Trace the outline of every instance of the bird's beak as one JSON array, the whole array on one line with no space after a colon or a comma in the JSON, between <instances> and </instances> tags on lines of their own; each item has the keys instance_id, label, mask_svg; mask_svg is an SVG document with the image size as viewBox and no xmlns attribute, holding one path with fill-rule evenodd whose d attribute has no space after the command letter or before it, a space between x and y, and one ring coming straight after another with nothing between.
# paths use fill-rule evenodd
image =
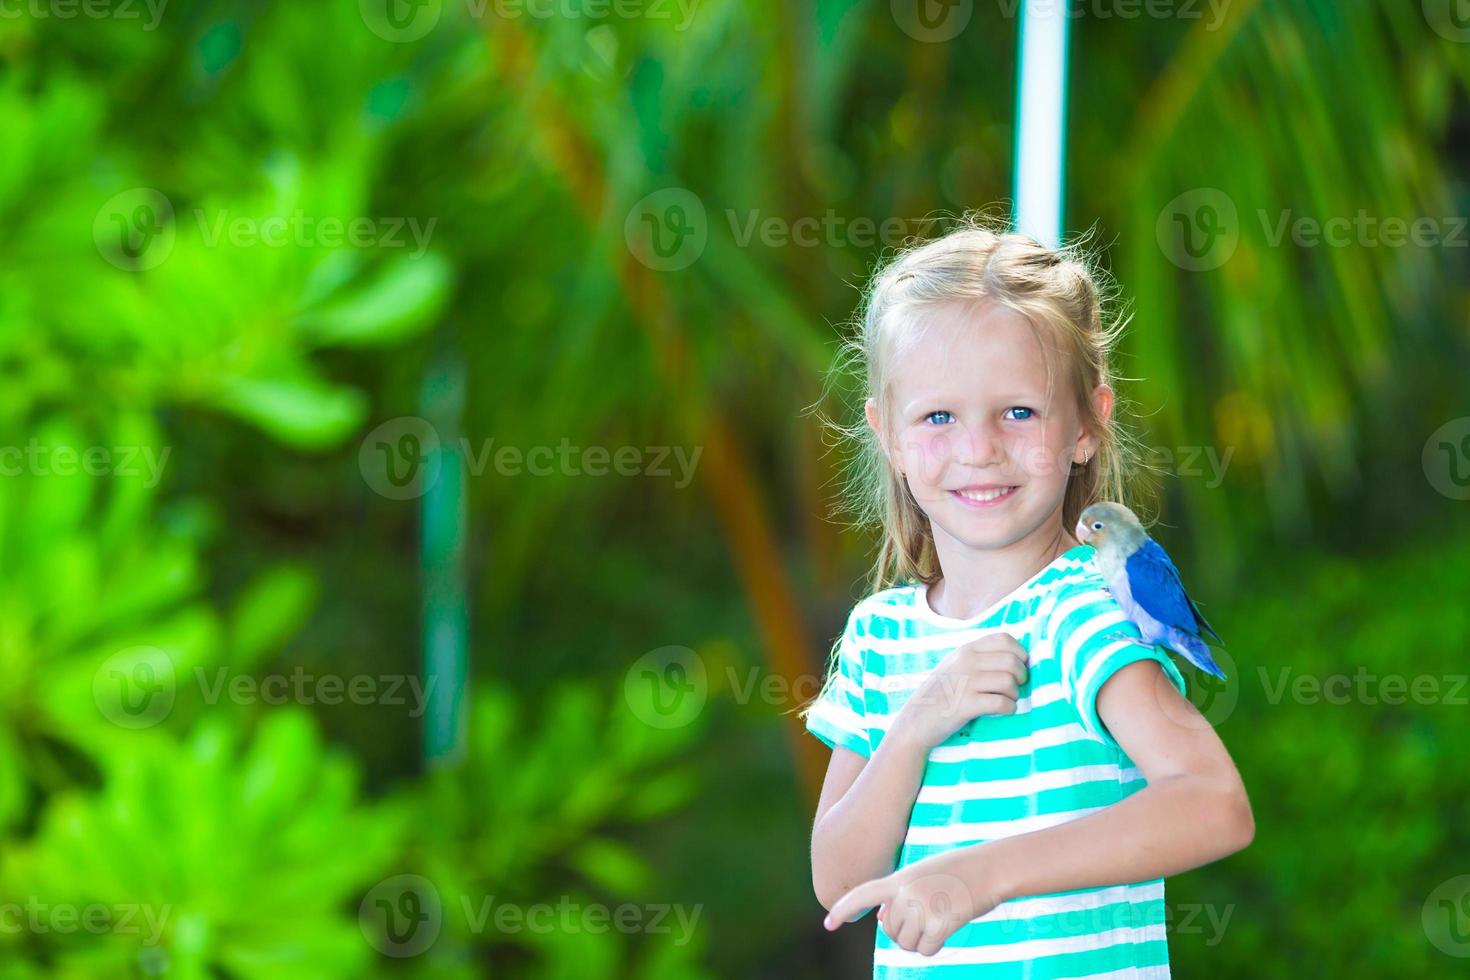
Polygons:
<instances>
[{"instance_id":1,"label":"bird's beak","mask_svg":"<svg viewBox=\"0 0 1470 980\"><path fill-rule=\"evenodd\" d=\"M1084 521L1079 520L1075 529L1075 537L1080 542L1086 543L1090 534L1090 530Z\"/></svg>"}]
</instances>

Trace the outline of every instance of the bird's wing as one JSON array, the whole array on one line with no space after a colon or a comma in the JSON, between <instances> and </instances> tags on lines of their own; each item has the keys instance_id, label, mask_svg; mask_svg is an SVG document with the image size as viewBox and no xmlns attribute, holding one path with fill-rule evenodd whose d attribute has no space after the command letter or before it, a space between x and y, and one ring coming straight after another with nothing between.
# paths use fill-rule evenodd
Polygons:
<instances>
[{"instance_id":1,"label":"bird's wing","mask_svg":"<svg viewBox=\"0 0 1470 980\"><path fill-rule=\"evenodd\" d=\"M1165 550L1149 537L1125 562L1134 601L1152 616L1164 624L1194 633L1202 629L1218 640L1218 636L1205 620L1186 592L1179 574Z\"/></svg>"}]
</instances>

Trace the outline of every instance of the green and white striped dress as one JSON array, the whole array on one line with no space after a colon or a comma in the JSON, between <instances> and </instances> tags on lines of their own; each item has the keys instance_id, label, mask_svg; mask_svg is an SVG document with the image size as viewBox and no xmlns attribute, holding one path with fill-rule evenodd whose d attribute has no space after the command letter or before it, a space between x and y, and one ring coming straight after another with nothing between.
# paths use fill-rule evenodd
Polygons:
<instances>
[{"instance_id":1,"label":"green and white striped dress","mask_svg":"<svg viewBox=\"0 0 1470 980\"><path fill-rule=\"evenodd\" d=\"M900 707L944 656L964 642L998 630L1014 635L1028 651L1029 679L1019 692L1016 714L976 718L931 751L896 866L901 867L936 853L1062 824L1120 801L1146 785L1145 779L1103 726L1096 709L1097 692L1115 671L1137 660L1154 659L1183 694L1186 681L1166 653L1121 639L1140 634L1106 589L1090 546L1082 545L1065 552L1024 585L975 618L960 620L938 615L929 608L924 586L900 586L867 597L854 608L838 646L838 663L807 717L807 729L827 744L871 756ZM1163 879L1012 899L958 929L933 958L902 949L878 927L875 951L874 980L951 980L955 978L1134 978L1150 980L1169 977Z\"/></svg>"}]
</instances>

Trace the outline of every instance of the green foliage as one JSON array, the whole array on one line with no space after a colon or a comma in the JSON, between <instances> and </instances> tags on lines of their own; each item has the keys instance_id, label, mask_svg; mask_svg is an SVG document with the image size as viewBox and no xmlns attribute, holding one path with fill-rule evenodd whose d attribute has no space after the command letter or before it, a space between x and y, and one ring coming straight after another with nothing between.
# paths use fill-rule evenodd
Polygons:
<instances>
[{"instance_id":1,"label":"green foliage","mask_svg":"<svg viewBox=\"0 0 1470 980\"><path fill-rule=\"evenodd\" d=\"M897 27L893 5L840 0L765 6L709 0L681 18L497 17L463 4L390 4L440 10L434 30L403 44L374 32L367 3L273 4L171 0L159 20L0 16L0 240L0 451L40 446L49 462L0 475L0 845L0 973L72 975L692 977L717 972L825 972L798 820L777 841L730 839L784 819L761 792L794 793L773 710L715 714L718 793L692 769L699 726L659 730L628 699L595 693L639 652L666 643L739 651L825 646L859 576L864 543L823 526L833 474L800 410L812 401L871 264L934 216L1010 197L1015 27L1004 5L974 4L972 24L950 44L920 43ZM1236 649L1301 672L1455 672L1463 604L1442 602L1470 572L1451 550L1406 554L1375 569L1311 556L1313 536L1345 527L1391 551L1397 527L1435 521L1417 460L1422 434L1463 411L1464 257L1447 249L1300 247L1268 238L1279 217L1432 217L1463 212L1462 120L1470 49L1430 30L1417 3L1240 2L1220 22L1083 16L1074 21L1068 225L1098 224L1135 315L1123 365L1154 444L1232 452L1224 488L1187 475L1169 485L1168 510ZM1175 936L1179 974L1268 976L1302 962L1345 976L1442 974L1416 923L1424 898L1466 845L1453 707L1266 703L1256 663L1239 663L1240 705L1220 727L1252 789L1261 834L1248 852L1171 884L1170 899L1237 906L1219 946ZM618 477L470 475L466 487L474 692L466 757L454 769L418 774L416 724L357 706L304 712L205 696L195 678L309 667L336 675L413 672L419 643L416 502L378 499L363 482L354 441L384 419L419 414L423 364L443 360L467 379L461 428L473 447L593 446L734 449L692 489ZM737 908L740 887L700 871L740 863L762 904L714 946L703 922L686 944L653 933L499 930L471 918L497 905L665 903L677 859L703 890L683 905ZM703 207L708 244L686 270L643 266L625 237L635 203L665 188L685 188ZM1225 193L1241 219L1236 253L1216 268L1185 269L1159 238L1170 202L1204 187ZM156 945L127 932L3 927L12 904L170 910ZM409 957L374 930L398 874L430 881L445 919L437 942ZM1309 555L1267 594L1232 608L1233 573L1289 548ZM807 620L752 622L754 583L786 582ZM134 453L134 472L61 473L59 447ZM320 233L369 216L402 223L399 246ZM835 216L812 248L742 230ZM731 569L755 532L774 542L766 567ZM853 222L888 218L902 229L868 241ZM727 811L701 823L695 802Z\"/></svg>"},{"instance_id":2,"label":"green foliage","mask_svg":"<svg viewBox=\"0 0 1470 980\"><path fill-rule=\"evenodd\" d=\"M689 980L707 976L697 965L704 935L694 930L703 907L663 901L650 863L621 838L619 829L665 817L687 803L699 789L695 772L682 758L704 727L698 715L687 724L664 728L648 724L652 707L633 692L610 701L587 684L561 686L538 713L520 704L512 692L500 686L481 686L471 712L467 754L460 764L433 773L410 796L418 828L403 862L430 882L443 914L444 935L423 951L408 938L399 949L423 956L408 966L430 977L471 961L476 952L520 948L518 976L539 978L610 978L628 976ZM531 908L566 905L568 928L537 927ZM637 903L639 928L607 928L611 911ZM501 907L526 910L526 924L498 925ZM379 948L393 948L386 936Z\"/></svg>"},{"instance_id":3,"label":"green foliage","mask_svg":"<svg viewBox=\"0 0 1470 980\"><path fill-rule=\"evenodd\" d=\"M1248 850L1169 882L1167 898L1172 914L1171 956L1179 975L1291 977L1309 956L1315 973L1343 978L1437 978L1449 975L1450 959L1428 942L1422 916L1435 886L1466 871L1452 856L1466 854L1470 776L1458 762L1470 748L1464 716L1470 701L1463 646L1470 627L1466 604L1446 601L1470 576L1470 556L1463 533L1388 558L1289 561L1260 583L1254 597L1224 611L1230 649L1237 654L1229 686L1201 705L1239 763L1256 815L1257 837ZM1177 929L1190 906L1205 906L1227 922L1218 934L1199 916L1182 935Z\"/></svg>"},{"instance_id":4,"label":"green foliage","mask_svg":"<svg viewBox=\"0 0 1470 980\"><path fill-rule=\"evenodd\" d=\"M248 742L225 716L207 718L184 742L159 733L133 733L107 765L101 790L61 793L48 806L34 839L8 854L0 879L7 902L20 904L37 895L49 906L106 909L113 917L105 930L68 932L58 927L30 931L28 947L7 953L33 956L59 976L106 977L161 973L182 977L354 977L365 971L371 956L349 911L351 898L376 875L394 851L406 825L403 812L387 806L364 806L358 799L356 765L341 753L326 749L300 710L272 712Z\"/></svg>"}]
</instances>

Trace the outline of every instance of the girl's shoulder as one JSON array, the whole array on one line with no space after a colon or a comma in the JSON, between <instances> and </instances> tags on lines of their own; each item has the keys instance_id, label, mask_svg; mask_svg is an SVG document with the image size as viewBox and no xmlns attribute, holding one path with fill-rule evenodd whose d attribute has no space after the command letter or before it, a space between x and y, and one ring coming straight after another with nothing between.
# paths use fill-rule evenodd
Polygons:
<instances>
[{"instance_id":1,"label":"girl's shoulder","mask_svg":"<svg viewBox=\"0 0 1470 980\"><path fill-rule=\"evenodd\" d=\"M861 634L869 631L870 624L876 619L907 619L913 614L919 599L918 590L924 586L914 583L902 583L867 595L854 604L848 618L848 630Z\"/></svg>"},{"instance_id":2,"label":"girl's shoulder","mask_svg":"<svg viewBox=\"0 0 1470 980\"><path fill-rule=\"evenodd\" d=\"M1095 549L1085 545L1073 549L1051 566L1037 583L1036 607L1037 619L1044 634L1051 634L1054 620L1070 615L1080 608L1096 610L1105 605L1116 606L1116 601L1097 562Z\"/></svg>"},{"instance_id":3,"label":"girl's shoulder","mask_svg":"<svg viewBox=\"0 0 1470 980\"><path fill-rule=\"evenodd\" d=\"M1105 580L1098 564L1096 550L1088 545L1079 545L1066 552L1050 565L1038 578L1035 584L1046 591L1054 594L1099 588L1104 586Z\"/></svg>"},{"instance_id":4,"label":"girl's shoulder","mask_svg":"<svg viewBox=\"0 0 1470 980\"><path fill-rule=\"evenodd\" d=\"M921 583L904 582L873 593L858 601L854 607L854 613L863 612L870 614L880 614L897 610L910 610L920 605L920 590L927 587Z\"/></svg>"}]
</instances>

